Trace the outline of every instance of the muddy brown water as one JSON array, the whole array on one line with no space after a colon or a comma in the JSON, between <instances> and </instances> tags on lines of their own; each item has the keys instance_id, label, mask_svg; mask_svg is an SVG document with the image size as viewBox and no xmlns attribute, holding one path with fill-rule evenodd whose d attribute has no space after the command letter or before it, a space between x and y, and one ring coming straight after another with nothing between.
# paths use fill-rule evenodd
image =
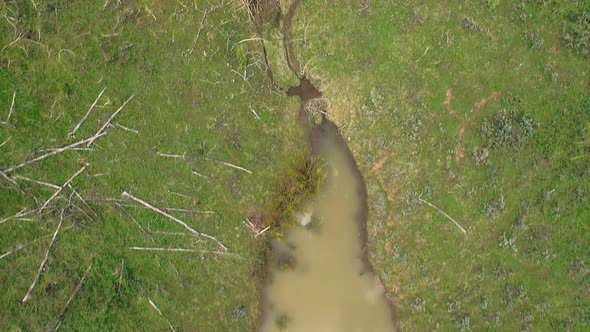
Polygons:
<instances>
[{"instance_id":1,"label":"muddy brown water","mask_svg":"<svg viewBox=\"0 0 590 332\"><path fill-rule=\"evenodd\" d=\"M345 332L376 332L395 331L392 307L385 296L383 287L369 265L366 256L366 235L363 229L367 214L366 191L364 182L349 150L334 124L324 118L321 124L312 129L312 151L324 159L327 173L320 194L313 200L306 203L295 216L298 224L288 230L283 240L273 242L274 256L283 258L271 260L269 283L264 291L263 311L264 316L259 330L263 332L285 331L300 332L326 332L330 331Z\"/></svg>"}]
</instances>

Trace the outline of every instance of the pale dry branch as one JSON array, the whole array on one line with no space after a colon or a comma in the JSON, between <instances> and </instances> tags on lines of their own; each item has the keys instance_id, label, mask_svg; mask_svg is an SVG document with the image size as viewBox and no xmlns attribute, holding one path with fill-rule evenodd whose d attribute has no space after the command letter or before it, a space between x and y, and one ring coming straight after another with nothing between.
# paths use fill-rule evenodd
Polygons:
<instances>
[{"instance_id":1,"label":"pale dry branch","mask_svg":"<svg viewBox=\"0 0 590 332\"><path fill-rule=\"evenodd\" d=\"M208 180L210 179L210 177L203 174L199 172L194 169L191 170L192 174L193 174Z\"/></svg>"},{"instance_id":2,"label":"pale dry branch","mask_svg":"<svg viewBox=\"0 0 590 332\"><path fill-rule=\"evenodd\" d=\"M122 194L123 197L126 197L136 202L157 213L181 225L191 233L197 236L203 237L214 241L215 242L227 252L227 247L215 237L212 236L205 233L200 232L191 227L183 221L152 205L136 197L125 191Z\"/></svg>"},{"instance_id":3,"label":"pale dry branch","mask_svg":"<svg viewBox=\"0 0 590 332\"><path fill-rule=\"evenodd\" d=\"M90 165L86 164L85 164L64 183L43 205L39 208L38 213L41 213L53 199L59 195L68 184L72 181L80 174Z\"/></svg>"},{"instance_id":4,"label":"pale dry branch","mask_svg":"<svg viewBox=\"0 0 590 332\"><path fill-rule=\"evenodd\" d=\"M6 124L9 124L10 120L11 117L14 110L15 101L16 95L16 91L13 92L13 93L11 105L9 109L9 111L7 117L5 121Z\"/></svg>"},{"instance_id":5,"label":"pale dry branch","mask_svg":"<svg viewBox=\"0 0 590 332\"><path fill-rule=\"evenodd\" d=\"M11 177L15 178L13 179L21 180L29 182L34 183L47 187L54 189L61 189L61 187L57 185L50 183L33 179L23 176L19 175L15 175Z\"/></svg>"},{"instance_id":6,"label":"pale dry branch","mask_svg":"<svg viewBox=\"0 0 590 332\"><path fill-rule=\"evenodd\" d=\"M95 140L100 137L107 133L101 133L101 134L79 141L63 147L58 148L40 156L34 158L26 161L14 166L12 166L4 170L5 173L9 173L15 170L36 162L43 160L51 156L70 150L86 143L92 140Z\"/></svg>"},{"instance_id":7,"label":"pale dry branch","mask_svg":"<svg viewBox=\"0 0 590 332\"><path fill-rule=\"evenodd\" d=\"M456 221L444 211L433 204L421 198L422 194L420 194L419 198L418 198L420 202L424 203L438 211L440 213L455 224L462 232L462 233L467 234L466 230Z\"/></svg>"},{"instance_id":8,"label":"pale dry branch","mask_svg":"<svg viewBox=\"0 0 590 332\"><path fill-rule=\"evenodd\" d=\"M29 288L27 292L21 301L21 303L25 303L30 297L30 295L37 283L47 261L49 256L50 251L54 244L63 223L64 219L64 213L66 208L61 210L59 223L54 233L50 243L48 247L44 257L39 267L35 277Z\"/></svg>"},{"instance_id":9,"label":"pale dry branch","mask_svg":"<svg viewBox=\"0 0 590 332\"><path fill-rule=\"evenodd\" d=\"M151 298L148 297L148 300L151 306L157 311L160 316L165 319L167 323L171 330L171 331L176 332L176 331L168 319L163 315L161 311L151 299Z\"/></svg>"},{"instance_id":10,"label":"pale dry branch","mask_svg":"<svg viewBox=\"0 0 590 332\"><path fill-rule=\"evenodd\" d=\"M4 141L1 143L0 142L0 147L4 146L4 145L10 141L12 137L10 137Z\"/></svg>"},{"instance_id":11,"label":"pale dry branch","mask_svg":"<svg viewBox=\"0 0 590 332\"><path fill-rule=\"evenodd\" d=\"M114 124L115 126L127 131L132 132L136 134L139 134L139 131L135 129L126 127L126 126L121 125L117 123Z\"/></svg>"},{"instance_id":12,"label":"pale dry branch","mask_svg":"<svg viewBox=\"0 0 590 332\"><path fill-rule=\"evenodd\" d=\"M76 132L86 120L98 102L102 95L103 95L107 88L105 86L94 101L89 108L85 114L75 127L68 133L68 137L74 137L74 136Z\"/></svg>"},{"instance_id":13,"label":"pale dry branch","mask_svg":"<svg viewBox=\"0 0 590 332\"><path fill-rule=\"evenodd\" d=\"M210 11L213 11L209 9L206 9L201 19L200 24L195 37L192 43L192 47L181 54L187 58L190 57L195 50L197 42L201 33L202 29L203 29L205 20Z\"/></svg>"},{"instance_id":14,"label":"pale dry branch","mask_svg":"<svg viewBox=\"0 0 590 332\"><path fill-rule=\"evenodd\" d=\"M39 241L52 236L53 234L54 233L49 233L26 243L17 245L10 250L2 254L0 254L0 259L2 259L10 255L27 247ZM63 232L73 227L74 226L73 224L63 228Z\"/></svg>"},{"instance_id":15,"label":"pale dry branch","mask_svg":"<svg viewBox=\"0 0 590 332\"><path fill-rule=\"evenodd\" d=\"M110 123L123 109L134 97L136 95L132 95L109 117L109 118L97 132L94 136L98 138L100 134L104 132L104 130L108 127ZM89 147L94 143L95 139L91 140L87 143L87 147Z\"/></svg>"},{"instance_id":16,"label":"pale dry branch","mask_svg":"<svg viewBox=\"0 0 590 332\"><path fill-rule=\"evenodd\" d=\"M174 248L152 247L140 247L135 246L127 248L130 250L141 251L149 251L172 252L185 252L190 253L209 254L225 256L231 256L241 258L245 258L242 256L237 254L224 251L206 250L200 250L185 248Z\"/></svg>"},{"instance_id":17,"label":"pale dry branch","mask_svg":"<svg viewBox=\"0 0 590 332\"><path fill-rule=\"evenodd\" d=\"M14 215L7 217L4 218L0 220L0 224L2 224L7 221L14 219L17 219L28 215L33 213L35 211L33 210L26 211L28 210L27 208L23 208L23 209Z\"/></svg>"},{"instance_id":18,"label":"pale dry branch","mask_svg":"<svg viewBox=\"0 0 590 332\"><path fill-rule=\"evenodd\" d=\"M219 163L232 168L240 170L249 174L253 174L252 171L251 171L247 169L230 163L222 161L216 161Z\"/></svg>"},{"instance_id":19,"label":"pale dry branch","mask_svg":"<svg viewBox=\"0 0 590 332\"><path fill-rule=\"evenodd\" d=\"M11 178L2 171L0 171L0 177L4 178L6 180L14 186L19 193L24 194L24 192L20 186Z\"/></svg>"},{"instance_id":20,"label":"pale dry branch","mask_svg":"<svg viewBox=\"0 0 590 332\"><path fill-rule=\"evenodd\" d=\"M157 155L162 157L176 159L186 159L186 155L184 153L183 155L173 154L157 152Z\"/></svg>"},{"instance_id":21,"label":"pale dry branch","mask_svg":"<svg viewBox=\"0 0 590 332\"><path fill-rule=\"evenodd\" d=\"M83 283L85 279L89 273L92 267L92 263L90 263L73 292L68 299L65 305L58 316L57 317L58 322L56 327L54 331L58 331L65 314L70 304L81 289Z\"/></svg>"},{"instance_id":22,"label":"pale dry branch","mask_svg":"<svg viewBox=\"0 0 590 332\"><path fill-rule=\"evenodd\" d=\"M151 232L146 231L142 225L134 218L132 214L127 211L121 204L117 203L114 204L125 213L141 231L152 240L154 239L151 236Z\"/></svg>"}]
</instances>

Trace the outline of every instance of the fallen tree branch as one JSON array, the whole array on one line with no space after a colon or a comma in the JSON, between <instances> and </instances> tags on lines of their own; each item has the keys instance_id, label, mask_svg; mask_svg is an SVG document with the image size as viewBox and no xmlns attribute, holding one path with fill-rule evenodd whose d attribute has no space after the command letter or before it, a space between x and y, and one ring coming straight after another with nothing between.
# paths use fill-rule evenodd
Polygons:
<instances>
[{"instance_id":1,"label":"fallen tree branch","mask_svg":"<svg viewBox=\"0 0 590 332\"><path fill-rule=\"evenodd\" d=\"M142 232L147 236L153 241L153 237L151 236L151 232L146 231L142 225L120 204L119 203L115 203L116 206L124 212Z\"/></svg>"},{"instance_id":2,"label":"fallen tree branch","mask_svg":"<svg viewBox=\"0 0 590 332\"><path fill-rule=\"evenodd\" d=\"M10 250L0 255L0 259L2 259L10 255L27 247L39 241L49 237L53 235L53 233L50 233L26 243L17 245ZM73 224L66 227L62 230L66 231L74 226Z\"/></svg>"},{"instance_id":3,"label":"fallen tree branch","mask_svg":"<svg viewBox=\"0 0 590 332\"><path fill-rule=\"evenodd\" d=\"M55 150L32 159L21 163L15 166L12 166L4 170L3 172L8 173L13 172L13 171L28 165L45 159L49 157L63 152L79 146L87 143L92 140L95 140L100 137L107 133L102 133L97 136L97 135L60 148L56 148Z\"/></svg>"},{"instance_id":4,"label":"fallen tree branch","mask_svg":"<svg viewBox=\"0 0 590 332\"><path fill-rule=\"evenodd\" d=\"M98 96L91 105L87 112L85 114L75 127L68 133L68 137L74 137L75 134L77 130L78 130L88 117L91 112L94 108L103 94L106 90L106 86L99 94Z\"/></svg>"},{"instance_id":5,"label":"fallen tree branch","mask_svg":"<svg viewBox=\"0 0 590 332\"><path fill-rule=\"evenodd\" d=\"M151 306L157 311L160 316L165 319L167 323L171 330L171 331L176 332L176 331L168 319L164 316L163 315L159 308L156 305L151 299L151 298L148 297L148 300Z\"/></svg>"},{"instance_id":6,"label":"fallen tree branch","mask_svg":"<svg viewBox=\"0 0 590 332\"><path fill-rule=\"evenodd\" d=\"M43 205L39 208L38 213L41 213L53 199L59 195L68 184L80 174L84 171L85 171L89 164L85 164L62 185Z\"/></svg>"},{"instance_id":7,"label":"fallen tree branch","mask_svg":"<svg viewBox=\"0 0 590 332\"><path fill-rule=\"evenodd\" d=\"M192 174L193 174L206 179L209 180L210 178L210 177L205 175L201 173L200 173L194 169L191 170Z\"/></svg>"},{"instance_id":8,"label":"fallen tree branch","mask_svg":"<svg viewBox=\"0 0 590 332\"><path fill-rule=\"evenodd\" d=\"M249 170L245 168L229 163L222 161L215 160L217 161L217 162L229 167L240 170L249 174L253 174L252 171Z\"/></svg>"},{"instance_id":9,"label":"fallen tree branch","mask_svg":"<svg viewBox=\"0 0 590 332\"><path fill-rule=\"evenodd\" d=\"M455 224L464 234L467 234L466 230L457 222L455 220L442 210L436 206L429 202L421 198L422 194L420 194L419 198L418 198L421 202L426 204L438 211L440 213Z\"/></svg>"},{"instance_id":10,"label":"fallen tree branch","mask_svg":"<svg viewBox=\"0 0 590 332\"><path fill-rule=\"evenodd\" d=\"M25 303L30 297L30 295L37 283L47 261L49 256L50 251L54 244L63 223L64 219L64 213L67 207L61 210L59 223L54 233L50 243L48 247L44 257L40 265L36 275L27 292L21 301L21 303Z\"/></svg>"},{"instance_id":11,"label":"fallen tree branch","mask_svg":"<svg viewBox=\"0 0 590 332\"><path fill-rule=\"evenodd\" d=\"M213 10L210 9L206 9L201 19L199 28L198 29L195 37L192 44L191 48L187 50L182 53L186 58L189 58L195 50L197 42L199 38L201 32L204 26L204 23L207 15Z\"/></svg>"},{"instance_id":12,"label":"fallen tree branch","mask_svg":"<svg viewBox=\"0 0 590 332\"><path fill-rule=\"evenodd\" d=\"M90 264L85 271L79 282L63 308L57 318L58 323L54 331L58 331L61 324L64 318L64 316L70 304L74 298L80 290L85 279L89 273L92 267L92 263L90 263Z\"/></svg>"},{"instance_id":13,"label":"fallen tree branch","mask_svg":"<svg viewBox=\"0 0 590 332\"><path fill-rule=\"evenodd\" d=\"M51 183L35 180L24 176L18 175L13 175L12 178L25 181L34 183L48 187L54 189L60 189L61 187L57 185Z\"/></svg>"},{"instance_id":14,"label":"fallen tree branch","mask_svg":"<svg viewBox=\"0 0 590 332\"><path fill-rule=\"evenodd\" d=\"M2 171L0 171L0 177L4 178L5 179L14 186L19 193L24 194L26 193L22 190L22 189L18 184L18 183L8 176Z\"/></svg>"},{"instance_id":15,"label":"fallen tree branch","mask_svg":"<svg viewBox=\"0 0 590 332\"><path fill-rule=\"evenodd\" d=\"M21 211L16 214L12 216L10 216L0 220L0 224L1 224L12 219L15 219L23 217L30 214L34 212L34 210L27 211L27 208L23 208ZM28 212L25 212L26 211Z\"/></svg>"},{"instance_id":16,"label":"fallen tree branch","mask_svg":"<svg viewBox=\"0 0 590 332\"><path fill-rule=\"evenodd\" d=\"M4 141L1 143L0 142L0 147L4 146L6 143L10 141L12 137L10 137Z\"/></svg>"},{"instance_id":17,"label":"fallen tree branch","mask_svg":"<svg viewBox=\"0 0 590 332\"><path fill-rule=\"evenodd\" d=\"M16 95L16 91L13 92L13 93L11 105L9 109L9 113L8 114L5 122L3 123L9 124L11 116L14 110L15 100Z\"/></svg>"},{"instance_id":18,"label":"fallen tree branch","mask_svg":"<svg viewBox=\"0 0 590 332\"><path fill-rule=\"evenodd\" d=\"M211 240L215 242L226 251L228 250L226 246L221 243L217 238L202 232L197 231L181 220L154 206L136 197L125 191L122 194L123 197L126 197L138 203L159 214L172 220L181 225L191 233L197 236L204 237Z\"/></svg>"},{"instance_id":19,"label":"fallen tree branch","mask_svg":"<svg viewBox=\"0 0 590 332\"><path fill-rule=\"evenodd\" d=\"M134 98L134 95L132 95L111 115L109 118L97 132L94 136L98 138L101 133L107 128L112 120L117 116L119 112L121 112L126 105ZM94 140L90 140L87 144L87 147L89 147L93 144L96 139L92 139Z\"/></svg>"},{"instance_id":20,"label":"fallen tree branch","mask_svg":"<svg viewBox=\"0 0 590 332\"><path fill-rule=\"evenodd\" d=\"M142 251L150 251L173 252L187 252L191 253L210 254L225 256L231 256L238 257L243 259L243 256L237 254L224 251L200 250L184 248L173 248L151 247L140 247L134 246L132 247L128 247L129 250Z\"/></svg>"}]
</instances>

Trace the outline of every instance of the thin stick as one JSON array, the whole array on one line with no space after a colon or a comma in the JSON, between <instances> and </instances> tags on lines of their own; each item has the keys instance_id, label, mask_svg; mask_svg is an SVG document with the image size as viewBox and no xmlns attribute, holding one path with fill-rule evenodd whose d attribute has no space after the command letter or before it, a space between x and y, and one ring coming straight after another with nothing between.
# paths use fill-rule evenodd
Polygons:
<instances>
[{"instance_id":1,"label":"thin stick","mask_svg":"<svg viewBox=\"0 0 590 332\"><path fill-rule=\"evenodd\" d=\"M206 179L209 180L210 178L210 177L205 175L201 173L200 173L194 169L191 170L192 174L193 174Z\"/></svg>"},{"instance_id":2,"label":"thin stick","mask_svg":"<svg viewBox=\"0 0 590 332\"><path fill-rule=\"evenodd\" d=\"M194 229L181 220L150 204L132 195L125 191L122 194L123 197L126 197L142 205L155 212L172 220L181 225L190 232L195 235L207 238L214 241L221 247L226 251L228 250L226 246L221 243L218 239L208 234L199 232Z\"/></svg>"},{"instance_id":3,"label":"thin stick","mask_svg":"<svg viewBox=\"0 0 590 332\"><path fill-rule=\"evenodd\" d=\"M229 163L222 161L217 161L217 162L229 167L237 169L245 172L249 174L253 174L252 171L249 170L239 166Z\"/></svg>"},{"instance_id":4,"label":"thin stick","mask_svg":"<svg viewBox=\"0 0 590 332\"><path fill-rule=\"evenodd\" d=\"M92 263L90 263L90 264L85 271L79 282L63 308L60 313L57 317L58 323L54 331L58 331L67 309L74 298L80 290L85 279L89 273L92 267Z\"/></svg>"},{"instance_id":5,"label":"thin stick","mask_svg":"<svg viewBox=\"0 0 590 332\"><path fill-rule=\"evenodd\" d=\"M4 146L6 143L10 141L12 137L9 137L9 138L4 141L5 142L0 143L0 147Z\"/></svg>"},{"instance_id":6,"label":"thin stick","mask_svg":"<svg viewBox=\"0 0 590 332\"><path fill-rule=\"evenodd\" d=\"M144 234L152 239L151 236L150 232L146 231L143 227L122 205L118 203L115 203L115 205L121 209L133 222Z\"/></svg>"},{"instance_id":7,"label":"thin stick","mask_svg":"<svg viewBox=\"0 0 590 332\"><path fill-rule=\"evenodd\" d=\"M75 127L68 133L68 137L74 137L74 136L76 132L85 121L88 117L91 112L96 105L103 94L106 90L106 87L102 89L102 90L99 94L83 117Z\"/></svg>"},{"instance_id":8,"label":"thin stick","mask_svg":"<svg viewBox=\"0 0 590 332\"><path fill-rule=\"evenodd\" d=\"M124 130L132 132L136 134L139 134L139 131L138 130L126 127L117 123L115 123L115 126L120 128Z\"/></svg>"},{"instance_id":9,"label":"thin stick","mask_svg":"<svg viewBox=\"0 0 590 332\"><path fill-rule=\"evenodd\" d=\"M200 25L198 29L195 37L193 41L192 46L191 48L183 52L183 55L188 58L194 51L201 32L204 26L204 24L206 17L209 13L211 10L207 9L209 10L205 10L205 11L200 22Z\"/></svg>"},{"instance_id":10,"label":"thin stick","mask_svg":"<svg viewBox=\"0 0 590 332\"><path fill-rule=\"evenodd\" d=\"M11 166L3 171L6 173L14 172L13 171L28 165L45 159L49 157L63 152L84 144L92 140L95 140L100 137L107 133L102 133L94 136L66 146L60 148L56 148L55 150L32 159L21 163L15 166Z\"/></svg>"},{"instance_id":11,"label":"thin stick","mask_svg":"<svg viewBox=\"0 0 590 332\"><path fill-rule=\"evenodd\" d=\"M34 183L48 187L54 189L61 189L61 187L57 185L50 183L33 179L24 176L18 175L13 175L12 178L25 181Z\"/></svg>"},{"instance_id":12,"label":"thin stick","mask_svg":"<svg viewBox=\"0 0 590 332\"><path fill-rule=\"evenodd\" d=\"M86 164L81 168L66 181L49 199L39 208L38 213L41 213L54 198L58 196L69 183L85 170L90 165Z\"/></svg>"},{"instance_id":13,"label":"thin stick","mask_svg":"<svg viewBox=\"0 0 590 332\"><path fill-rule=\"evenodd\" d=\"M426 204L438 211L438 212L442 214L451 221L465 234L467 234L466 230L457 222L455 220L442 210L436 206L429 202L421 198L422 194L420 194L419 198L418 198L421 202Z\"/></svg>"},{"instance_id":14,"label":"thin stick","mask_svg":"<svg viewBox=\"0 0 590 332\"><path fill-rule=\"evenodd\" d=\"M50 233L43 236L23 244L16 245L14 248L0 255L0 259L2 259L10 255L27 247L39 241L49 237L53 235L53 233ZM74 226L73 224L66 227L64 227L64 231L73 227Z\"/></svg>"},{"instance_id":15,"label":"thin stick","mask_svg":"<svg viewBox=\"0 0 590 332\"><path fill-rule=\"evenodd\" d=\"M1 177L5 179L9 182L14 186L15 186L17 191L22 194L25 194L23 190L22 189L18 184L18 183L8 176L2 171L0 171L0 177Z\"/></svg>"},{"instance_id":16,"label":"thin stick","mask_svg":"<svg viewBox=\"0 0 590 332\"><path fill-rule=\"evenodd\" d=\"M69 183L68 186L71 189L74 194L82 203L88 210L90 210L96 219L98 219L99 218L97 214L94 210L86 201L78 192L76 189L72 188L72 187ZM90 218L90 219L94 219L94 218Z\"/></svg>"},{"instance_id":17,"label":"thin stick","mask_svg":"<svg viewBox=\"0 0 590 332\"><path fill-rule=\"evenodd\" d=\"M102 133L109 125L112 120L117 116L119 112L121 112L124 107L134 98L134 95L132 95L111 115L109 118L97 132L95 135L95 137ZM91 140L87 143L87 147L91 147L89 146L92 145L95 140Z\"/></svg>"},{"instance_id":18,"label":"thin stick","mask_svg":"<svg viewBox=\"0 0 590 332\"><path fill-rule=\"evenodd\" d=\"M61 210L59 223L54 233L51 241L48 247L44 257L40 265L36 275L27 292L21 301L21 303L25 303L30 297L32 291L36 285L39 279L41 273L48 259L49 255L51 249L54 244L64 219L64 213L66 208Z\"/></svg>"},{"instance_id":19,"label":"thin stick","mask_svg":"<svg viewBox=\"0 0 590 332\"><path fill-rule=\"evenodd\" d=\"M0 224L1 224L12 219L15 219L20 218L32 213L34 210L27 211L27 208L24 208L16 214L12 216L10 216L0 220ZM28 212L25 212L26 211Z\"/></svg>"},{"instance_id":20,"label":"thin stick","mask_svg":"<svg viewBox=\"0 0 590 332\"><path fill-rule=\"evenodd\" d=\"M262 230L255 235L255 239L256 238L261 235L265 233L266 231L270 229L270 226L268 226Z\"/></svg>"},{"instance_id":21,"label":"thin stick","mask_svg":"<svg viewBox=\"0 0 590 332\"><path fill-rule=\"evenodd\" d=\"M177 159L186 159L186 155L171 154L165 153L157 152L157 155L163 157Z\"/></svg>"},{"instance_id":22,"label":"thin stick","mask_svg":"<svg viewBox=\"0 0 590 332\"><path fill-rule=\"evenodd\" d=\"M216 212L215 211L207 210L192 210L176 208L163 208L163 210L168 211L172 211L184 213L193 214L216 214Z\"/></svg>"},{"instance_id":23,"label":"thin stick","mask_svg":"<svg viewBox=\"0 0 590 332\"><path fill-rule=\"evenodd\" d=\"M241 258L245 258L243 256L233 253L222 251L200 250L191 249L185 248L173 248L151 247L140 247L135 246L127 248L130 250L141 251L150 251L173 252L187 252L192 253L211 254L225 256L232 256Z\"/></svg>"},{"instance_id":24,"label":"thin stick","mask_svg":"<svg viewBox=\"0 0 590 332\"><path fill-rule=\"evenodd\" d=\"M148 300L151 306L157 311L160 316L165 319L167 323L171 330L171 331L176 332L176 331L172 325L169 321L165 316L164 317L162 313L160 310L152 300L148 296Z\"/></svg>"},{"instance_id":25,"label":"thin stick","mask_svg":"<svg viewBox=\"0 0 590 332\"><path fill-rule=\"evenodd\" d=\"M16 95L16 91L14 91L13 94L11 105L9 109L9 112L5 122L6 123L8 124L11 116L14 110L15 99Z\"/></svg>"}]
</instances>

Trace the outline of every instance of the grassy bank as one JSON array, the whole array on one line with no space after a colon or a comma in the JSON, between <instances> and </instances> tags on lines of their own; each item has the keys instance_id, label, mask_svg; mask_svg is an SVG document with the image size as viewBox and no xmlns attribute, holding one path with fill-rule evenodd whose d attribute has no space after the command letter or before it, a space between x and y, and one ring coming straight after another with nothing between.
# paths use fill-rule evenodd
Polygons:
<instances>
[{"instance_id":1,"label":"grassy bank","mask_svg":"<svg viewBox=\"0 0 590 332\"><path fill-rule=\"evenodd\" d=\"M301 63L310 62L306 70L331 102L330 114L342 128L367 179L370 198L369 236L373 262L388 289L396 298L403 330L449 329L478 330L587 330L590 302L588 270L590 170L588 166L587 134L590 112L588 45L581 36L588 35L588 2L526 1L492 1L392 4L381 1L332 3L306 0L298 14L294 34ZM466 234L439 211L444 212L466 230Z\"/></svg>"},{"instance_id":2,"label":"grassy bank","mask_svg":"<svg viewBox=\"0 0 590 332\"><path fill-rule=\"evenodd\" d=\"M10 1L0 4L0 118L7 119L14 94L15 99L8 125L0 125L0 167L1 170L43 154L45 149L64 146L94 135L130 96L135 96L111 122L112 126L86 150L70 150L6 173L62 186L85 162L90 165L69 183L88 205L75 196L67 203L72 190L68 187L41 212L0 223L0 253L5 254L0 261L0 330L40 330L61 324L62 330L166 330L170 324L179 331L249 331L257 318L257 295L253 271L259 245L242 222L249 211L263 209L271 189L290 166L293 153L303 153L307 146L295 124L297 103L275 92L265 76L262 52L250 42L239 42L253 36L247 17L238 2L178 1L109 1L103 2ZM0 219L42 206L57 189L15 178L22 191L5 179L0 182ZM235 257L200 252L221 250L213 241L192 235L174 221L120 195L124 191L174 216L194 229L218 238ZM34 279L64 211L63 223L29 300L20 303ZM196 252L130 251L131 246L190 249ZM73 138L68 136L103 89L107 88ZM81 290L75 291L89 265ZM74 294L73 300L66 309L67 300Z\"/></svg>"}]
</instances>

